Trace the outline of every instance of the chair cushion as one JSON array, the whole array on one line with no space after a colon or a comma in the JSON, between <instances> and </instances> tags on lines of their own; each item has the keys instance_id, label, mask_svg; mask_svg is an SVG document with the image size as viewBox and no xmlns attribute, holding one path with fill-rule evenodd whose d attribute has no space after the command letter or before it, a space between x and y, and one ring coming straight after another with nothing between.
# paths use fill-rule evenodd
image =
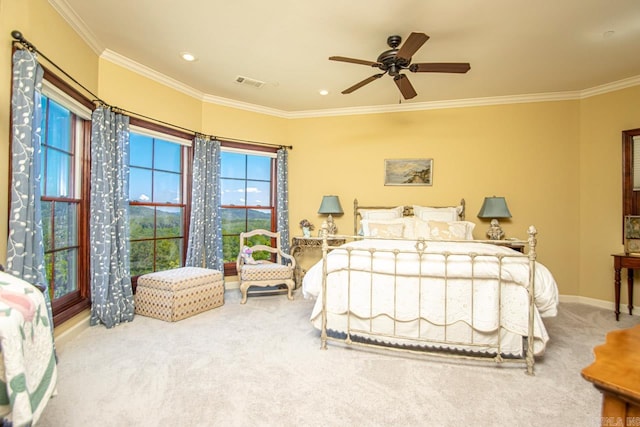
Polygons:
<instances>
[{"instance_id":1,"label":"chair cushion","mask_svg":"<svg viewBox=\"0 0 640 427\"><path fill-rule=\"evenodd\" d=\"M252 281L283 280L292 278L292 270L290 266L268 262L260 262L262 263L251 265L244 265L241 270L241 281Z\"/></svg>"}]
</instances>

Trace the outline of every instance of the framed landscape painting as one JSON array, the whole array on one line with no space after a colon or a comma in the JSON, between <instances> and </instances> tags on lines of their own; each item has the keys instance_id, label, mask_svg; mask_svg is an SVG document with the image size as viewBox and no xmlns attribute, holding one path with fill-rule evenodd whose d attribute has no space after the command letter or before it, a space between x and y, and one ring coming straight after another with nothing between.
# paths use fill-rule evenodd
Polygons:
<instances>
[{"instance_id":1,"label":"framed landscape painting","mask_svg":"<svg viewBox=\"0 0 640 427\"><path fill-rule=\"evenodd\" d=\"M431 186L433 181L433 159L385 159L385 185L392 186Z\"/></svg>"}]
</instances>

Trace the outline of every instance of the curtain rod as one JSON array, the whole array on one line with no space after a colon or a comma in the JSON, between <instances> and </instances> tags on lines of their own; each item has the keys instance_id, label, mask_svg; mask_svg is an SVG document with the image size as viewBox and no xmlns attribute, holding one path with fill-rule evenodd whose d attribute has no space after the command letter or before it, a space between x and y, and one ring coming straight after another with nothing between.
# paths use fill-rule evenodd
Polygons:
<instances>
[{"instance_id":1,"label":"curtain rod","mask_svg":"<svg viewBox=\"0 0 640 427\"><path fill-rule=\"evenodd\" d=\"M22 35L21 31L13 30L10 35L15 39L13 44L18 43L28 50L36 53L42 57L59 71L94 98L92 101L127 114L138 116L152 121L191 133L195 135L201 135L208 136L213 139L218 139L266 146L286 148L291 150L294 147L290 145L277 144L255 141L244 140L221 136L207 135L187 128L150 117L108 104L75 79L53 61L40 51Z\"/></svg>"}]
</instances>

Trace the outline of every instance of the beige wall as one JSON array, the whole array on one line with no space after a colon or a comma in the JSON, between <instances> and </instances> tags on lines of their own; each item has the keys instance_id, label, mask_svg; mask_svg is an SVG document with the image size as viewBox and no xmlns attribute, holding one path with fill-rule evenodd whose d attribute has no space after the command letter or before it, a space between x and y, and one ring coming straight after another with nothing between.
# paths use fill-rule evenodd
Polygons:
<instances>
[{"instance_id":1,"label":"beige wall","mask_svg":"<svg viewBox=\"0 0 640 427\"><path fill-rule=\"evenodd\" d=\"M323 194L339 194L345 213L337 222L342 232L352 232L352 201L356 196L362 204L454 204L464 197L467 204L467 219L476 223L475 238L483 238L487 224L476 217L484 196L497 195L506 196L513 218L502 223L508 236L524 237L528 226L533 223L538 229L540 259L556 276L561 294L613 301L611 253L620 250L621 180L620 131L640 126L640 87L579 100L319 118L287 119L212 104L163 86L96 56L43 0L3 0L0 6L2 27L19 29L48 56L110 104L207 134L295 146L289 157L291 234L301 234L297 224L304 217L319 226L323 218L316 213ZM390 187L383 184L384 158L434 158L434 184L430 187ZM6 257L8 175L0 173L0 258ZM0 87L0 134L0 152L9 153L8 133L9 83ZM10 82L10 44L8 34L1 33L0 80ZM0 157L0 170L7 170L7 155Z\"/></svg>"},{"instance_id":2,"label":"beige wall","mask_svg":"<svg viewBox=\"0 0 640 427\"><path fill-rule=\"evenodd\" d=\"M622 131L640 127L640 86L592 97L581 101L580 142L580 156L578 160L580 164L580 203L578 207L580 225L579 256L580 260L579 293L582 297L613 301L613 271L611 254L622 251ZM634 306L640 306L640 280L636 280L634 296ZM626 279L623 273L624 284L621 301L627 306Z\"/></svg>"},{"instance_id":3,"label":"beige wall","mask_svg":"<svg viewBox=\"0 0 640 427\"><path fill-rule=\"evenodd\" d=\"M288 135L287 128L288 120L269 115L261 114L208 103L203 103L202 107L203 113L203 117L202 132L208 135L212 135L222 138L226 137L248 141L256 141L274 144L290 145L292 142Z\"/></svg>"},{"instance_id":4,"label":"beige wall","mask_svg":"<svg viewBox=\"0 0 640 427\"><path fill-rule=\"evenodd\" d=\"M507 236L524 238L529 225L534 224L539 232L540 260L552 268L563 294L577 295L578 254L575 242L579 238L578 225L570 216L558 213L573 211L578 203L578 155L579 105L577 101L555 102L437 110L417 112L293 120L289 125L295 141L290 163L290 218L293 233L300 234L296 223L304 217L319 225L323 218L316 214L323 194L338 194L346 214L336 220L341 231L351 233L353 226L353 198L363 205L382 204L390 205L411 204L435 205L454 204L464 197L467 207L467 219L477 224L474 237L482 239L489 224L476 217L485 196L506 196L513 218L502 222ZM433 187L408 187L384 186L384 158L434 158Z\"/></svg>"},{"instance_id":5,"label":"beige wall","mask_svg":"<svg viewBox=\"0 0 640 427\"><path fill-rule=\"evenodd\" d=\"M199 131L201 127L201 110L202 102L188 95L170 88L117 65L107 60L100 59L99 84L99 95L102 100L111 105L139 114L195 131Z\"/></svg>"}]
</instances>

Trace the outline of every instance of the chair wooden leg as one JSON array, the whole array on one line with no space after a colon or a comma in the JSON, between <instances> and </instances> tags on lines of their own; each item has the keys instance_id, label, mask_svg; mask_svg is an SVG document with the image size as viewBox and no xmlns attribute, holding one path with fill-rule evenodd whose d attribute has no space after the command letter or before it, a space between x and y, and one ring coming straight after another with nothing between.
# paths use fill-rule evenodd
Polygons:
<instances>
[{"instance_id":1,"label":"chair wooden leg","mask_svg":"<svg viewBox=\"0 0 640 427\"><path fill-rule=\"evenodd\" d=\"M241 295L242 295L241 304L245 304L247 300L247 290L249 286L245 283L241 283L240 287Z\"/></svg>"},{"instance_id":2,"label":"chair wooden leg","mask_svg":"<svg viewBox=\"0 0 640 427\"><path fill-rule=\"evenodd\" d=\"M286 284L288 291L288 298L289 300L293 300L292 292L294 287L295 287L295 281L291 280L287 280L285 284Z\"/></svg>"}]
</instances>

